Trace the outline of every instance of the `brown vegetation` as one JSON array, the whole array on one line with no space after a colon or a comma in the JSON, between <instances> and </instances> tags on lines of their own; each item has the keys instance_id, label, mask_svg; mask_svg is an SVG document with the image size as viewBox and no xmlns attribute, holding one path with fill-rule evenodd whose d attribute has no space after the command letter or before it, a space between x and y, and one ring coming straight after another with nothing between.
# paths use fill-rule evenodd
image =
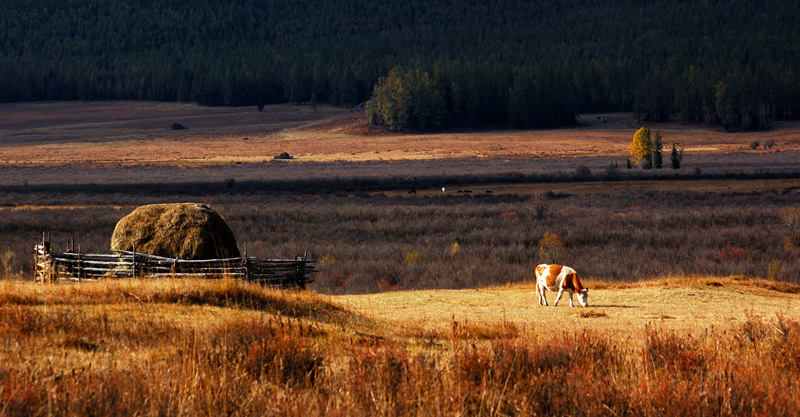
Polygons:
<instances>
[{"instance_id":1,"label":"brown vegetation","mask_svg":"<svg viewBox=\"0 0 800 417\"><path fill-rule=\"evenodd\" d=\"M758 290L735 280L720 278L716 287L701 281L600 290L593 295L601 308L535 307L531 287L382 294L372 296L324 297L302 292L278 292L229 281L109 281L93 284L44 286L18 281L0 282L0 355L0 409L4 415L335 415L453 415L457 414L548 415L795 415L800 377L800 324L795 320L797 295ZM746 315L734 306L750 305Z\"/></svg>"},{"instance_id":2,"label":"brown vegetation","mask_svg":"<svg viewBox=\"0 0 800 417\"><path fill-rule=\"evenodd\" d=\"M774 131L725 135L697 125L660 124L666 143L676 139L688 149L683 168L651 174L609 166L626 152L634 126L626 115L581 119L583 127L554 131L459 132L436 135L366 134L352 115L321 107L319 117L299 107L275 107L262 114L252 109L212 109L172 104L61 103L4 106L0 158L0 263L4 278L30 278L32 247L46 230L59 250L73 237L82 252L105 252L116 221L140 204L203 200L217 209L252 255L290 257L305 253L319 260L313 291L332 294L383 293L364 295L317 295L307 292L280 292L228 280L111 280L79 285L40 285L12 279L0 281L0 415L734 415L795 415L800 384L798 303L800 268L795 222L800 199L796 157L796 127L775 125ZM539 308L531 281L542 248L553 249L580 273L590 290L590 308ZM753 137L775 141L772 151L745 149ZM296 160L262 163L283 150L295 155ZM188 125L188 131L168 131L170 122Z\"/></svg>"},{"instance_id":3,"label":"brown vegetation","mask_svg":"<svg viewBox=\"0 0 800 417\"><path fill-rule=\"evenodd\" d=\"M101 102L62 102L3 105L4 118L0 125L0 163L4 164L93 165L189 164L193 165L256 162L272 159L274 155L287 151L297 161L366 161L429 160L455 158L550 158L596 156L627 156L632 135L640 126L634 117L626 114L581 115L576 127L556 130L459 131L433 134L395 134L369 131L362 113L347 113L343 110L319 105L316 111L302 106L270 106L260 113L254 108L220 108L171 103ZM687 155L751 151L747 145L754 140L774 143L773 149L756 151L761 153L800 151L800 125L787 122L775 123L772 131L729 134L705 125L670 122L653 125L662 131L665 145L675 142L685 147ZM182 122L190 129L174 131L166 128L173 122Z\"/></svg>"},{"instance_id":4,"label":"brown vegetation","mask_svg":"<svg viewBox=\"0 0 800 417\"><path fill-rule=\"evenodd\" d=\"M603 193L555 193L541 201L541 186L527 185L530 194L539 189L534 197L510 194L465 193L385 196L362 193L313 196L302 194L221 194L203 198L223 215L242 246L245 242L251 255L267 258L295 257L309 251L309 257L320 260L312 289L325 293L358 293L383 291L387 289L472 288L532 281L532 270L555 247L562 262L575 268L583 277L614 282L632 282L668 276L713 276L742 275L753 278L766 277L798 283L800 251L785 242L789 239L787 209L800 206L799 192L728 193L718 192L607 190ZM22 200L47 205L2 209L0 219L1 250L10 250L13 274L31 275L31 250L44 230L51 232L54 248L64 250L73 236L84 253L108 251L108 240L119 218L139 204L169 201L173 196L10 193L3 196L5 203ZM547 245L541 253L540 242L547 232L564 245ZM409 263L407 254L419 254Z\"/></svg>"}]
</instances>

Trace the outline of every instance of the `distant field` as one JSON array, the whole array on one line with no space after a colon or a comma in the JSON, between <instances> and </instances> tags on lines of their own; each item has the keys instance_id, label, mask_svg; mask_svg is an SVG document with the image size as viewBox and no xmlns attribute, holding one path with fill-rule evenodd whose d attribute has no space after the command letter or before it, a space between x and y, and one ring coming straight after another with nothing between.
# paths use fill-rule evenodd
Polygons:
<instances>
[{"instance_id":1,"label":"distant field","mask_svg":"<svg viewBox=\"0 0 800 417\"><path fill-rule=\"evenodd\" d=\"M162 164L167 165L222 165L235 162L260 162L282 152L292 153L298 161L403 161L464 158L553 158L626 155L633 133L642 125L661 130L667 147L675 142L686 148L687 154L711 154L749 151L748 145L752 140L775 142L772 152L800 151L800 123L774 123L774 130L732 134L704 125L688 125L677 122L653 124L639 123L629 114L580 115L576 127L554 130L461 131L427 134L390 134L368 127L361 113L349 113L342 108L275 105L258 112L255 108L203 107L191 104L136 102L59 102L55 103L9 104L0 106L3 116L0 120L0 165L40 164L85 166ZM175 131L167 129L174 123L184 124L188 130Z\"/></svg>"}]
</instances>

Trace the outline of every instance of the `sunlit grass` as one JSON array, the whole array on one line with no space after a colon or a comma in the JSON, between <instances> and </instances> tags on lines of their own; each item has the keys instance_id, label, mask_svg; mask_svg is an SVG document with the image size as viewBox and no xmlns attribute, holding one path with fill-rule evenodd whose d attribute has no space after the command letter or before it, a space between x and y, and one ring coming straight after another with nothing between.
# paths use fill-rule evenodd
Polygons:
<instances>
[{"instance_id":1,"label":"sunlit grass","mask_svg":"<svg viewBox=\"0 0 800 417\"><path fill-rule=\"evenodd\" d=\"M227 280L111 280L95 283L44 285L12 280L0 281L0 407L4 415L221 415L448 415L461 414L544 415L741 415L745 414L794 415L800 383L800 327L797 295L779 283L735 277L677 278L623 285L591 283L593 308L543 307L533 304L535 293L530 285L512 285L482 290L421 291L355 296L323 296L305 291L280 291Z\"/></svg>"}]
</instances>

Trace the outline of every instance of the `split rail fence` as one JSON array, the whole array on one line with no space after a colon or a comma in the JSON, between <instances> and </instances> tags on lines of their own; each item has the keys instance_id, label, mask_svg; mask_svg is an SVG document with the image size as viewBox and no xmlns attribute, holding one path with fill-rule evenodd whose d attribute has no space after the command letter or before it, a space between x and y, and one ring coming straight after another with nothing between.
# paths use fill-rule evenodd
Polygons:
<instances>
[{"instance_id":1,"label":"split rail fence","mask_svg":"<svg viewBox=\"0 0 800 417\"><path fill-rule=\"evenodd\" d=\"M313 282L314 260L308 260L305 256L294 259L261 259L247 256L246 249L244 256L236 258L197 260L189 260L156 256L132 251L113 251L113 254L86 254L76 253L71 249L65 252L53 252L49 242L43 239L42 243L35 246L35 280L41 282L96 280L106 278L158 278L162 277L193 278L233 278L268 286L305 288L307 284Z\"/></svg>"}]
</instances>

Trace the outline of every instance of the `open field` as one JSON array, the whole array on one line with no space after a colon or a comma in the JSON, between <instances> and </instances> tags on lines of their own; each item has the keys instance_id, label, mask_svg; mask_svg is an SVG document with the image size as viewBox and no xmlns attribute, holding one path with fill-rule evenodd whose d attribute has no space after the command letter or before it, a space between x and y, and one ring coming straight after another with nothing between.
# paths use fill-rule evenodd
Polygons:
<instances>
[{"instance_id":1,"label":"open field","mask_svg":"<svg viewBox=\"0 0 800 417\"><path fill-rule=\"evenodd\" d=\"M4 106L0 126L0 268L0 400L0 415L518 415L723 415L795 415L800 403L800 261L798 135L800 125L776 124L773 131L729 134L673 122L650 127L663 130L666 142L679 139L687 151L681 170L611 169L611 162L623 163L636 123L625 115L583 116L575 128L552 131L456 132L426 135L372 133L352 114L333 108L269 107L266 111L145 103L45 103ZM309 292L282 292L225 280L113 280L75 285L38 285L30 282L33 246L47 230L58 251L74 236L82 252L107 252L112 230L119 219L143 203L204 201L223 215L248 253L263 257L292 257L309 251L319 270ZM590 289L590 308L538 307L531 270L550 258L574 266ZM747 142L775 140L773 150L749 150ZM286 151L297 159L272 163L272 155ZM184 131L166 130L172 122L190 126Z\"/></svg>"},{"instance_id":2,"label":"open field","mask_svg":"<svg viewBox=\"0 0 800 417\"><path fill-rule=\"evenodd\" d=\"M391 134L370 131L360 112L350 113L343 109L320 106L315 111L306 106L270 106L260 113L254 108L209 108L189 104L136 102L60 102L56 103L11 104L0 105L0 165L40 164L45 165L136 165L151 164L186 165L260 162L282 152L292 153L298 161L332 162L337 161L400 161L472 158L552 158L595 156L623 156L623 162L634 132L643 125L627 114L582 115L574 128L534 131L470 131L433 134ZM771 140L776 144L772 151L793 152L800 150L800 123L775 122L771 131L728 134L704 125L686 125L678 122L648 125L652 130L661 129L666 146L676 142L685 147L687 154L720 154L748 151L749 142ZM189 128L181 131L167 130L174 123L181 123Z\"/></svg>"},{"instance_id":3,"label":"open field","mask_svg":"<svg viewBox=\"0 0 800 417\"><path fill-rule=\"evenodd\" d=\"M306 292L280 292L224 280L109 281L76 285L43 285L11 280L0 281L0 414L9 416L80 415L371 415L665 415L750 415L795 416L800 383L800 321L800 289L795 285L735 277L707 279L671 279L622 286L591 282L590 308L542 307L534 304L535 291L528 284L478 290L397 292L359 296L322 296Z\"/></svg>"},{"instance_id":4,"label":"open field","mask_svg":"<svg viewBox=\"0 0 800 417\"><path fill-rule=\"evenodd\" d=\"M366 317L404 329L443 333L451 329L453 320L471 325L490 328L510 321L520 330L545 340L562 331L572 332L591 331L610 337L630 338L644 335L648 326L656 325L662 329L698 336L717 327L742 324L753 317L796 317L800 310L800 287L790 284L783 288L794 293L780 292L773 282L753 280L742 277L726 278L684 279L668 278L622 285L588 281L583 283L590 288L589 308L581 308L575 296L574 308L570 308L568 294L564 296L557 307L552 307L556 294L547 292L549 308L539 306L534 282L530 281L523 284L462 290L429 290L341 296L333 298L339 303Z\"/></svg>"},{"instance_id":5,"label":"open field","mask_svg":"<svg viewBox=\"0 0 800 417\"><path fill-rule=\"evenodd\" d=\"M146 203L194 201L209 203L228 219L242 246L261 257L293 257L308 251L323 261L314 289L326 293L380 292L391 289L468 288L526 282L531 266L542 262L538 245L544 233L555 233L565 244L564 262L575 266L590 279L627 282L670 276L697 275L765 277L800 282L798 252L792 242L787 213L800 205L800 177L797 148L800 124L775 123L773 130L729 135L703 126L672 122L649 126L663 131L666 142L677 139L687 148L681 169L644 170L623 168L628 143L638 125L630 116L619 114L582 116L575 128L543 131L463 131L434 134L391 134L369 130L357 114L330 107L270 106L261 113L252 108L209 108L176 103L81 102L4 105L0 131L0 259L6 275L29 277L32 269L30 251L43 232L51 232L57 249L74 237L84 252L106 252L114 223L137 206ZM772 150L751 150L745 145L752 140L776 142ZM274 162L271 155L286 151L297 156L293 161ZM545 193L546 213L534 214L533 205ZM450 248L459 241L465 255L451 257ZM173 122L188 125L188 131L167 130Z\"/></svg>"}]
</instances>

